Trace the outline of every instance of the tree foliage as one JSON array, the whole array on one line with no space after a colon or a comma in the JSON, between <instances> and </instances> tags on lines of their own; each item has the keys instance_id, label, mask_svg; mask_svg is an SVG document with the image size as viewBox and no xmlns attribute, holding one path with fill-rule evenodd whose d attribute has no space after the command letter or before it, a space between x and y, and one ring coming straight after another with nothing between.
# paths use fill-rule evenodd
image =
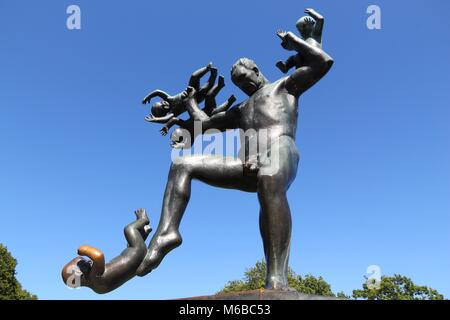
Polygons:
<instances>
[{"instance_id":1,"label":"tree foliage","mask_svg":"<svg viewBox=\"0 0 450 320\"><path fill-rule=\"evenodd\" d=\"M301 276L297 274L289 267L288 274L288 282L290 287L296 289L299 293L336 297L345 299L384 300L443 300L444 296L434 289L424 286L416 285L410 278L396 274L393 276L382 276L380 283L371 283L366 279L362 289L353 290L353 295L349 296L342 292L335 293L331 290L331 286L321 277L315 277L309 274L305 276ZM264 288L266 269L266 265L264 261L258 261L253 267L249 268L245 271L244 279L231 281L220 291L224 293L259 289Z\"/></svg>"},{"instance_id":2,"label":"tree foliage","mask_svg":"<svg viewBox=\"0 0 450 320\"><path fill-rule=\"evenodd\" d=\"M382 276L380 282L376 283L367 279L363 285L363 289L353 290L353 298L357 299L378 300L443 300L444 296L434 289L424 286L417 285L408 277L396 274L393 276Z\"/></svg>"},{"instance_id":3,"label":"tree foliage","mask_svg":"<svg viewBox=\"0 0 450 320\"><path fill-rule=\"evenodd\" d=\"M326 296L336 296L332 291L330 285L321 277L317 278L309 274L303 277L297 274L289 267L288 274L288 282L290 287L296 289L299 293L312 294ZM245 271L245 276L243 280L236 280L228 282L226 286L221 291L222 293L251 290L264 288L266 269L266 265L264 261L259 261L253 266Z\"/></svg>"},{"instance_id":4,"label":"tree foliage","mask_svg":"<svg viewBox=\"0 0 450 320\"><path fill-rule=\"evenodd\" d=\"M23 289L21 285L16 278L16 270L17 262L8 251L7 248L0 244L0 300L33 300L37 299L37 296L31 294Z\"/></svg>"}]
</instances>

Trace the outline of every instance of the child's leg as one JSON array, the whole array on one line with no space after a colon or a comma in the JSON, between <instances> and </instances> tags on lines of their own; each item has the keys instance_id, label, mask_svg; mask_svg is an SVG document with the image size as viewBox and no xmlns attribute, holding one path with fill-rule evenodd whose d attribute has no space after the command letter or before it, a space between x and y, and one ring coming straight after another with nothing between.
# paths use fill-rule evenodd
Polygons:
<instances>
[{"instance_id":1,"label":"child's leg","mask_svg":"<svg viewBox=\"0 0 450 320\"><path fill-rule=\"evenodd\" d=\"M216 108L216 99L215 99L217 95L222 89L225 85L224 78L223 76L219 76L219 78L218 83L211 88L208 92L205 99L205 105L204 109L203 109L206 114L211 115L212 111Z\"/></svg>"},{"instance_id":2,"label":"child's leg","mask_svg":"<svg viewBox=\"0 0 450 320\"><path fill-rule=\"evenodd\" d=\"M291 55L286 61L281 61L281 60L276 63L276 65L283 73L287 73L289 70L290 69L295 66L296 62L296 57L295 55Z\"/></svg>"},{"instance_id":3,"label":"child's leg","mask_svg":"<svg viewBox=\"0 0 450 320\"><path fill-rule=\"evenodd\" d=\"M236 100L236 97L233 95L229 97L227 101L226 101L221 105L216 108L212 111L212 115L222 112L227 111L232 105Z\"/></svg>"},{"instance_id":4,"label":"child's leg","mask_svg":"<svg viewBox=\"0 0 450 320\"><path fill-rule=\"evenodd\" d=\"M211 68L210 72L210 76L206 82L201 88L197 89L196 98L198 102L199 103L203 101L208 93L214 85L215 82L218 74L218 70L215 68Z\"/></svg>"},{"instance_id":5,"label":"child's leg","mask_svg":"<svg viewBox=\"0 0 450 320\"><path fill-rule=\"evenodd\" d=\"M138 248L139 247L145 247L145 240L150 232L152 230L148 228L149 220L147 215L145 209L139 209L135 211L137 220L133 222L125 227L124 232L126 239L130 247Z\"/></svg>"},{"instance_id":6,"label":"child's leg","mask_svg":"<svg viewBox=\"0 0 450 320\"><path fill-rule=\"evenodd\" d=\"M197 70L191 75L188 86L190 86L196 89L197 90L199 90L200 84L200 79L209 71L210 71L212 65L210 62L208 65Z\"/></svg>"},{"instance_id":7,"label":"child's leg","mask_svg":"<svg viewBox=\"0 0 450 320\"><path fill-rule=\"evenodd\" d=\"M297 63L298 63L299 57L298 55L292 55L285 61L285 65L287 69L288 70L294 67L296 67Z\"/></svg>"}]
</instances>

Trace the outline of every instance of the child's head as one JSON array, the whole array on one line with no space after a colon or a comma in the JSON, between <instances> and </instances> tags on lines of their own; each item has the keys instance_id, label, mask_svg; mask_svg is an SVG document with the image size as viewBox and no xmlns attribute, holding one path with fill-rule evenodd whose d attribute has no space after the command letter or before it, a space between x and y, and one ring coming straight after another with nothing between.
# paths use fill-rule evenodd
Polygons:
<instances>
[{"instance_id":1,"label":"child's head","mask_svg":"<svg viewBox=\"0 0 450 320\"><path fill-rule=\"evenodd\" d=\"M303 39L307 39L307 38L311 37L313 29L314 29L315 23L314 19L308 16L303 16L297 21L296 26Z\"/></svg>"},{"instance_id":2,"label":"child's head","mask_svg":"<svg viewBox=\"0 0 450 320\"><path fill-rule=\"evenodd\" d=\"M81 287L79 286L89 287L96 292L99 292L97 286L98 285L97 280L105 272L105 267L104 254L99 250L84 244L78 248L78 254L79 256L73 259L62 268L62 278L66 285L70 287ZM86 259L82 257L85 256L90 259Z\"/></svg>"},{"instance_id":3,"label":"child's head","mask_svg":"<svg viewBox=\"0 0 450 320\"><path fill-rule=\"evenodd\" d=\"M169 111L170 107L168 102L163 100L156 103L151 107L151 114L155 117L162 117L166 115Z\"/></svg>"},{"instance_id":4,"label":"child's head","mask_svg":"<svg viewBox=\"0 0 450 320\"><path fill-rule=\"evenodd\" d=\"M89 286L89 277L92 267L92 262L85 259L79 256L78 256L65 265L62 270L61 274L64 282L67 286L75 288L79 287L84 286L84 287Z\"/></svg>"}]
</instances>

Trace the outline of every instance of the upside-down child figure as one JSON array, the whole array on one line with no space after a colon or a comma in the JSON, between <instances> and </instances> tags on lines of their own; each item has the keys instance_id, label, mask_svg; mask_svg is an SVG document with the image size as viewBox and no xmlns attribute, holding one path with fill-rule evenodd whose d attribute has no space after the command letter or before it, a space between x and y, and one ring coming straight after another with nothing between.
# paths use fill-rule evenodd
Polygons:
<instances>
[{"instance_id":1,"label":"upside-down child figure","mask_svg":"<svg viewBox=\"0 0 450 320\"><path fill-rule=\"evenodd\" d=\"M310 16L304 16L299 19L296 24L296 28L304 40L309 44L318 48L322 49L322 34L324 22L324 17L313 9L305 9L305 12ZM276 65L283 73L287 73L291 68L295 67L296 69L300 68L303 64L300 54L296 54L291 56L285 61L278 61ZM284 49L292 50L292 48L288 48L287 44L283 42L282 45ZM280 36L279 31L277 34Z\"/></svg>"},{"instance_id":2,"label":"upside-down child figure","mask_svg":"<svg viewBox=\"0 0 450 320\"><path fill-rule=\"evenodd\" d=\"M103 252L88 245L79 246L78 252L79 256L75 258L63 267L62 272L62 277L65 284L71 287L77 287L82 286L91 288L95 292L100 294L109 292L117 288L127 281L134 277L137 269L143 260L147 252L147 248L145 241L151 231L149 224L149 220L145 209L139 209L135 211L136 220L125 227L124 232L128 246L123 252L108 263L105 264L105 258ZM87 256L89 259L82 258Z\"/></svg>"}]
</instances>

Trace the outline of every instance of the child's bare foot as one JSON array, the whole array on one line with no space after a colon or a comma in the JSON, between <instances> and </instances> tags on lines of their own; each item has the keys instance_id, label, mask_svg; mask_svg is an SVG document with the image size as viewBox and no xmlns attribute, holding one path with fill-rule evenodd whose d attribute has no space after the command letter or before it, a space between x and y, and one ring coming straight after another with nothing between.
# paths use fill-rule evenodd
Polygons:
<instances>
[{"instance_id":1,"label":"child's bare foot","mask_svg":"<svg viewBox=\"0 0 450 320\"><path fill-rule=\"evenodd\" d=\"M221 74L218 79L218 86L222 88L225 86L225 80L223 76Z\"/></svg>"},{"instance_id":2,"label":"child's bare foot","mask_svg":"<svg viewBox=\"0 0 450 320\"><path fill-rule=\"evenodd\" d=\"M144 234L146 238L151 232L152 230L153 229L149 226L151 225L145 225L144 228Z\"/></svg>"},{"instance_id":3,"label":"child's bare foot","mask_svg":"<svg viewBox=\"0 0 450 320\"><path fill-rule=\"evenodd\" d=\"M234 102L236 102L237 99L236 98L234 95L232 95L228 98L228 102L231 106Z\"/></svg>"},{"instance_id":4,"label":"child's bare foot","mask_svg":"<svg viewBox=\"0 0 450 320\"><path fill-rule=\"evenodd\" d=\"M287 73L288 70L287 69L286 64L282 61L281 60L277 62L276 65L281 72L286 73Z\"/></svg>"},{"instance_id":5,"label":"child's bare foot","mask_svg":"<svg viewBox=\"0 0 450 320\"><path fill-rule=\"evenodd\" d=\"M141 220L141 219L145 220L147 224L149 223L149 219L146 212L146 209L142 208L135 210L134 212L136 216L137 220Z\"/></svg>"},{"instance_id":6,"label":"child's bare foot","mask_svg":"<svg viewBox=\"0 0 450 320\"><path fill-rule=\"evenodd\" d=\"M214 67L212 67L211 66L210 71L212 77L216 77L218 72L218 69Z\"/></svg>"}]
</instances>

